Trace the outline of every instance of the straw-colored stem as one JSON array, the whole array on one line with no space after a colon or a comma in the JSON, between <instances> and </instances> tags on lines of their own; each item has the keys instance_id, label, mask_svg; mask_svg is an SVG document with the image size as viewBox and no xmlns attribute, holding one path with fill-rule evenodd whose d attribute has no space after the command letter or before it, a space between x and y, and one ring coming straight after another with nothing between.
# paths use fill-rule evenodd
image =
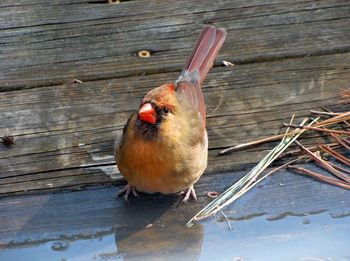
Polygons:
<instances>
[{"instance_id":1,"label":"straw-colored stem","mask_svg":"<svg viewBox=\"0 0 350 261\"><path fill-rule=\"evenodd\" d=\"M236 145L225 149L220 151L219 154L219 155L223 155L233 151L257 145L262 144L268 142L275 141L279 140L284 137L285 134L277 134L279 135L275 135L265 138L250 142Z\"/></svg>"},{"instance_id":2,"label":"straw-colored stem","mask_svg":"<svg viewBox=\"0 0 350 261\"><path fill-rule=\"evenodd\" d=\"M302 156L298 158L290 161L272 170L259 179L255 181L253 181L253 180L246 184L238 193L234 195L233 200L233 201L237 199L249 191L259 183L269 176L275 173L279 170L295 162L296 162L305 157L306 156ZM224 208L224 206L220 206L222 207L215 209L215 213L210 213L206 215L198 217L193 218L193 221L200 221L209 217L220 211Z\"/></svg>"},{"instance_id":3,"label":"straw-colored stem","mask_svg":"<svg viewBox=\"0 0 350 261\"><path fill-rule=\"evenodd\" d=\"M332 116L336 116L341 114L342 113L337 113L331 112L325 111L327 112L321 111L311 110L309 111L313 114L319 115Z\"/></svg>"},{"instance_id":4,"label":"straw-colored stem","mask_svg":"<svg viewBox=\"0 0 350 261\"><path fill-rule=\"evenodd\" d=\"M302 155L304 156L301 156L282 165L277 167L269 172L258 180L257 183L261 181L267 177L271 175L279 170L284 168L291 164L300 160L306 157L306 155Z\"/></svg>"},{"instance_id":5,"label":"straw-colored stem","mask_svg":"<svg viewBox=\"0 0 350 261\"><path fill-rule=\"evenodd\" d=\"M223 155L233 151L261 144L268 142L281 140L284 136L289 135L293 135L299 133L299 131L297 130L295 130L291 132L287 132L286 134L282 133L282 134L275 135L265 138L250 142L241 144L231 147L225 149L219 152L219 155ZM301 125L305 124L308 119L309 118L304 118L300 125Z\"/></svg>"}]
</instances>

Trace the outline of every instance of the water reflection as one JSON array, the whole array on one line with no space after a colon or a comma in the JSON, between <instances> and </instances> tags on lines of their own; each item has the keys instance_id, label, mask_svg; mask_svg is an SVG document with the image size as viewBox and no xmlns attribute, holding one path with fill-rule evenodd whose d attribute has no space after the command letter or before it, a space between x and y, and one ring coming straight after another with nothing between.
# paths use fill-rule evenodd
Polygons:
<instances>
[{"instance_id":1,"label":"water reflection","mask_svg":"<svg viewBox=\"0 0 350 261\"><path fill-rule=\"evenodd\" d=\"M266 215L232 221L233 230L229 230L226 221L222 219L212 219L188 229L183 224L169 223L156 222L137 230L116 228L108 234L90 238L78 238L60 241L54 241L36 245L24 245L17 247L13 246L0 251L0 260L14 260L18 261L25 260L72 260L76 261L101 260L199 260L203 261L210 260L287 260L350 260L349 242L350 238L350 216L344 214L342 218L333 218L329 212L305 216L287 216L282 219L269 221Z\"/></svg>"},{"instance_id":2,"label":"water reflection","mask_svg":"<svg viewBox=\"0 0 350 261\"><path fill-rule=\"evenodd\" d=\"M176 208L178 198L173 196L160 196L157 198L151 197L144 197L138 202L134 202L124 208L123 217L133 221L126 227L115 228L115 241L118 248L118 252L122 255L124 260L197 260L200 255L204 231L202 224L189 229L184 225L190 212L184 212L183 209L191 205L182 206L182 208ZM136 220L134 214L140 215ZM153 207L156 203L158 211ZM120 217L117 223L120 224Z\"/></svg>"},{"instance_id":3,"label":"water reflection","mask_svg":"<svg viewBox=\"0 0 350 261\"><path fill-rule=\"evenodd\" d=\"M136 233L126 238L122 238L118 241L118 233L116 233L116 240L119 251L123 256L125 260L198 260L199 256L200 256L204 230L201 225L196 226L189 229L182 224L173 224L169 226L159 226L147 228Z\"/></svg>"}]
</instances>

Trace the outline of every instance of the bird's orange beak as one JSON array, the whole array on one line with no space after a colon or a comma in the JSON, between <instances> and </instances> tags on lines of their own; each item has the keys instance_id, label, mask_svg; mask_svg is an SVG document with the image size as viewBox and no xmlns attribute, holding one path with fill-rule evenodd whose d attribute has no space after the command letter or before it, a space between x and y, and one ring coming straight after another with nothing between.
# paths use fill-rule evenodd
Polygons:
<instances>
[{"instance_id":1,"label":"bird's orange beak","mask_svg":"<svg viewBox=\"0 0 350 261\"><path fill-rule=\"evenodd\" d=\"M147 103L143 104L139 110L138 116L139 114L139 120L150 123L154 125L156 122L156 112L151 103Z\"/></svg>"}]
</instances>

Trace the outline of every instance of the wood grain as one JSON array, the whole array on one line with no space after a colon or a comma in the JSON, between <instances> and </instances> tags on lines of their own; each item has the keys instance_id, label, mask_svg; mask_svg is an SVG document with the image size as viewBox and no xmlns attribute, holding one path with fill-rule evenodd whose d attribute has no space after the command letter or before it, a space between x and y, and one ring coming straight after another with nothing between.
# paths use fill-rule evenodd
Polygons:
<instances>
[{"instance_id":1,"label":"wood grain","mask_svg":"<svg viewBox=\"0 0 350 261\"><path fill-rule=\"evenodd\" d=\"M165 72L180 71L202 26L209 23L227 28L229 34L223 49L220 53L217 66L223 58L235 63L252 63L261 61L335 53L349 52L349 43L350 33L348 29L350 24L349 12L350 6L347 1L248 1L238 1L224 0L219 3L207 0L202 2L174 1L129 1L117 5L99 4L90 4L81 0L68 5L67 2L54 1L49 5L45 5L43 1L34 1L33 4L4 6L0 20L0 43L2 51L0 55L0 90L10 90L62 84L73 77L86 81ZM150 59L141 59L135 55L138 50L150 50L152 54ZM16 15L22 19L10 19ZM162 10L167 10L165 15Z\"/></svg>"},{"instance_id":2,"label":"wood grain","mask_svg":"<svg viewBox=\"0 0 350 261\"><path fill-rule=\"evenodd\" d=\"M227 28L228 37L218 58L203 87L204 94L207 105L209 144L209 164L207 172L212 174L223 171L246 169L263 157L271 145L266 145L220 157L216 156L220 149L237 144L278 133L283 122L288 122L292 114L296 113L298 119L310 115L309 110L338 104L338 90L348 87L350 78L350 32L349 3L345 1L235 1L223 0L218 3L214 1L128 1L115 5L109 5L102 1L47 1L35 0L14 2L5 0L0 2L0 128L0 136L12 134L15 138L16 145L9 148L0 144L0 195L6 195L68 189L78 189L88 186L118 184L123 182L119 173L114 169L113 148L114 139L118 135L131 112L137 108L141 99L146 92L163 83L177 78L203 24L213 24ZM149 59L137 58L136 52L143 49L152 51ZM305 145L321 139L315 133L305 136ZM223 59L237 64L233 68L222 66ZM82 80L82 84L71 82L74 78Z\"/></svg>"}]
</instances>

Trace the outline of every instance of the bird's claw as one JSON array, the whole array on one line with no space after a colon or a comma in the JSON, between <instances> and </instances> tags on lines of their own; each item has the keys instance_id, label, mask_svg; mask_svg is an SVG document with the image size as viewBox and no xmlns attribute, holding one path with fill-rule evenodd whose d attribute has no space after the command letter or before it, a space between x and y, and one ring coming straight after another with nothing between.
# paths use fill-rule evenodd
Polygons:
<instances>
[{"instance_id":1,"label":"bird's claw","mask_svg":"<svg viewBox=\"0 0 350 261\"><path fill-rule=\"evenodd\" d=\"M117 193L117 197L118 197L125 193L124 199L126 200L124 201L128 201L130 193L132 193L134 197L139 197L138 192L137 194L136 189L133 185L127 184L126 186Z\"/></svg>"},{"instance_id":2,"label":"bird's claw","mask_svg":"<svg viewBox=\"0 0 350 261\"><path fill-rule=\"evenodd\" d=\"M197 198L194 187L192 186L194 185L190 186L189 188L182 192L182 194L186 194L185 195L182 200L181 203L186 203L191 196L193 196L191 197L195 200L197 200Z\"/></svg>"}]
</instances>

